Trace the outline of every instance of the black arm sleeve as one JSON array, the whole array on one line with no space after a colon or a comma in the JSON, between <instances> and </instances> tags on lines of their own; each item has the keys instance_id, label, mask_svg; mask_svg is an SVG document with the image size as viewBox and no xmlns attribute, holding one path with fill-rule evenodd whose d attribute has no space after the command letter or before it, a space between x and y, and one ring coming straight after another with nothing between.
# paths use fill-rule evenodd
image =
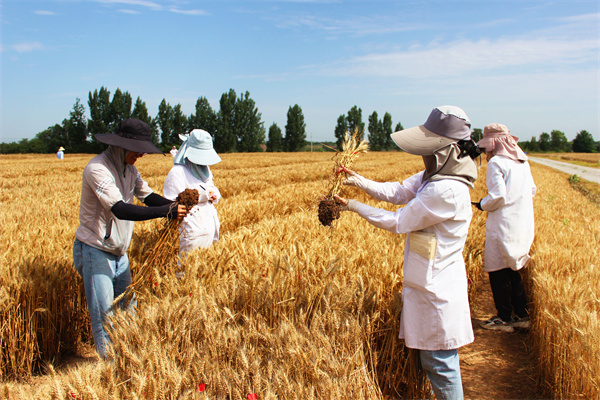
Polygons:
<instances>
[{"instance_id":1,"label":"black arm sleeve","mask_svg":"<svg viewBox=\"0 0 600 400\"><path fill-rule=\"evenodd\" d=\"M170 218L177 218L177 207L170 202L167 204L159 206L149 207L139 206L119 201L111 209L111 211L118 219L136 221L142 221L152 219L165 217Z\"/></svg>"},{"instance_id":2,"label":"black arm sleeve","mask_svg":"<svg viewBox=\"0 0 600 400\"><path fill-rule=\"evenodd\" d=\"M151 194L147 196L144 200L144 204L151 207L162 206L173 203L172 202L172 201L165 198L155 193L151 193Z\"/></svg>"}]
</instances>

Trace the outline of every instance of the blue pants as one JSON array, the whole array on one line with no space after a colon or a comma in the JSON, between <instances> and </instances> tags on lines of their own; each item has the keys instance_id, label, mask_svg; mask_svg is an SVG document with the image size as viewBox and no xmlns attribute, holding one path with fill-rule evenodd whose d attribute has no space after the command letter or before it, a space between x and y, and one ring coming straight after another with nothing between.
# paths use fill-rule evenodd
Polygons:
<instances>
[{"instance_id":1,"label":"blue pants","mask_svg":"<svg viewBox=\"0 0 600 400\"><path fill-rule=\"evenodd\" d=\"M454 400L463 399L463 392L458 352L455 348L454 350L444 350L432 351L420 350L420 355L421 363L431 383L434 392L438 400Z\"/></svg>"},{"instance_id":2,"label":"blue pants","mask_svg":"<svg viewBox=\"0 0 600 400\"><path fill-rule=\"evenodd\" d=\"M131 273L127 255L118 256L95 248L75 239L73 250L74 266L83 279L86 299L90 316L92 332L97 353L106 360L107 352L110 341L104 325L107 317L111 314L113 300L124 292L131 282ZM135 306L135 301L128 305L118 304L122 308Z\"/></svg>"}]
</instances>

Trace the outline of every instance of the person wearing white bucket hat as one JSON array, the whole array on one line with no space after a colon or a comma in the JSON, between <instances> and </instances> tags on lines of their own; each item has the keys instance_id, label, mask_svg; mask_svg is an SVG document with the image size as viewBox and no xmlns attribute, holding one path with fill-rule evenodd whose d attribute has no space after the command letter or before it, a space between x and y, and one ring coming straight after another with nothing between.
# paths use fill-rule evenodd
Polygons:
<instances>
[{"instance_id":1,"label":"person wearing white bucket hat","mask_svg":"<svg viewBox=\"0 0 600 400\"><path fill-rule=\"evenodd\" d=\"M346 174L345 184L358 187L377 200L405 206L394 212L381 209L337 196L342 210L354 211L374 226L399 234L407 234L404 256L403 301L399 336L404 339L407 347L419 350L421 363L429 378L437 399L462 399L463 395L458 348L474 341L468 298L468 283L462 254L472 216L470 191L477 177L477 167L474 160L481 153L471 138L470 122L464 111L456 106L440 106L432 110L425 124L393 133L391 137L400 148L411 154L422 156L425 166L424 170L400 182L377 182L369 180L342 166L337 172Z\"/></svg>"},{"instance_id":2,"label":"person wearing white bucket hat","mask_svg":"<svg viewBox=\"0 0 600 400\"><path fill-rule=\"evenodd\" d=\"M220 193L213 181L213 175L209 166L217 163L222 160L213 148L213 139L209 133L201 129L194 129L187 136L180 135L183 143L174 158L174 164L165 180L163 192L166 198L174 199L186 189L197 189L199 193L199 203L193 207L183 221L180 231L180 258L194 249L200 247L206 248L211 246L213 242L218 241L220 224L217 211L214 205L218 203L221 197Z\"/></svg>"},{"instance_id":3,"label":"person wearing white bucket hat","mask_svg":"<svg viewBox=\"0 0 600 400\"><path fill-rule=\"evenodd\" d=\"M488 273L497 315L479 324L485 329L511 332L516 328L529 328L531 323L528 313L526 295L519 270L526 266L530 258L529 251L534 239L534 218L533 199L537 189L532 177L527 157L518 145L518 138L510 134L509 130L504 124L493 123L484 127L483 137L476 145L485 149L487 161L486 185L489 194L479 202L473 204L479 209L488 212L486 224L486 236L484 258L484 270Z\"/></svg>"}]
</instances>

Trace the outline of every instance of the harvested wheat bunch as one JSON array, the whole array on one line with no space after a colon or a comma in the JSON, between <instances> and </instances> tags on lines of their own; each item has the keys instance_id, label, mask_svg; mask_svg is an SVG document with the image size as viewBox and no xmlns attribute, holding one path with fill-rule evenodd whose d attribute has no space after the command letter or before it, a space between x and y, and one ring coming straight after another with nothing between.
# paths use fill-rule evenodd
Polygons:
<instances>
[{"instance_id":1,"label":"harvested wheat bunch","mask_svg":"<svg viewBox=\"0 0 600 400\"><path fill-rule=\"evenodd\" d=\"M120 302L129 302L133 297L134 293L141 294L145 284L147 289L153 289L157 282L152 283L153 274L159 273L162 275L173 275L175 266L177 264L179 249L179 229L182 221L175 218L173 219L166 219L158 239L152 248L148 253L142 265L135 275L135 278L124 293L114 300L113 304ZM186 189L178 195L172 207L183 205L189 210L199 203L199 193L197 189Z\"/></svg>"},{"instance_id":2,"label":"harvested wheat bunch","mask_svg":"<svg viewBox=\"0 0 600 400\"><path fill-rule=\"evenodd\" d=\"M364 153L368 151L368 143L364 140L360 140L358 128L356 128L353 134L346 133L342 146L342 152L337 152L333 159L335 163L333 170L332 183L331 188L326 196L319 202L318 217L322 225L329 226L336 219L340 217L339 205L334 199L334 195L339 194L343 188L344 175L336 173L340 167L350 168L353 163L360 153Z\"/></svg>"}]
</instances>

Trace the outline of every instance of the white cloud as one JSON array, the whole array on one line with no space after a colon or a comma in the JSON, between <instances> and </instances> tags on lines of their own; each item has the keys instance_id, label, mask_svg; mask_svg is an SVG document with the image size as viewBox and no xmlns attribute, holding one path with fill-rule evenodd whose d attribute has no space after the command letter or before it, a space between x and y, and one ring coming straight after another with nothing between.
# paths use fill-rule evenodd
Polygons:
<instances>
[{"instance_id":1,"label":"white cloud","mask_svg":"<svg viewBox=\"0 0 600 400\"><path fill-rule=\"evenodd\" d=\"M56 15L56 13L52 11L44 10L37 10L33 12L38 15L42 15L51 16Z\"/></svg>"},{"instance_id":2,"label":"white cloud","mask_svg":"<svg viewBox=\"0 0 600 400\"><path fill-rule=\"evenodd\" d=\"M197 9L189 10L182 10L175 8L170 8L169 11L175 13L187 15L208 15L208 13L204 10Z\"/></svg>"},{"instance_id":3,"label":"white cloud","mask_svg":"<svg viewBox=\"0 0 600 400\"><path fill-rule=\"evenodd\" d=\"M141 12L129 9L120 9L116 12L127 14L132 14L134 15L141 14Z\"/></svg>"},{"instance_id":4,"label":"white cloud","mask_svg":"<svg viewBox=\"0 0 600 400\"><path fill-rule=\"evenodd\" d=\"M414 46L404 51L397 51L385 53L374 53L351 58L323 67L319 73L327 75L422 78L457 76L482 73L526 67L550 70L576 64L597 63L598 41L592 38L579 40L523 39L502 39L492 40L483 39L478 41L467 40L442 43L438 42L425 46Z\"/></svg>"},{"instance_id":5,"label":"white cloud","mask_svg":"<svg viewBox=\"0 0 600 400\"><path fill-rule=\"evenodd\" d=\"M20 53L32 52L33 51L39 50L43 50L43 45L39 42L22 42L24 43L20 43L12 45L11 48L16 51Z\"/></svg>"},{"instance_id":6,"label":"white cloud","mask_svg":"<svg viewBox=\"0 0 600 400\"><path fill-rule=\"evenodd\" d=\"M145 7L158 10L162 8L160 4L155 2L143 0L94 0L97 2L105 4L118 4L123 5L138 6Z\"/></svg>"}]
</instances>

